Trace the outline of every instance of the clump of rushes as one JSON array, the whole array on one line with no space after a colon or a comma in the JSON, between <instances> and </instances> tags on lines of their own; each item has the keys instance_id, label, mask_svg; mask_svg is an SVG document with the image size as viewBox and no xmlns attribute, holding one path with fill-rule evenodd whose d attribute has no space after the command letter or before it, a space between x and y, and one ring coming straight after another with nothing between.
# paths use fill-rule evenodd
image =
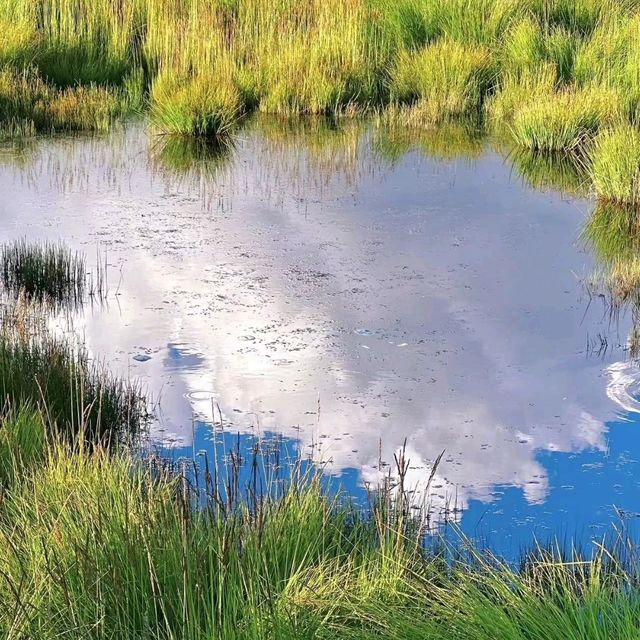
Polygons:
<instances>
[{"instance_id":1,"label":"clump of rushes","mask_svg":"<svg viewBox=\"0 0 640 640\"><path fill-rule=\"evenodd\" d=\"M191 76L184 76L165 71L158 76L153 84L151 100L151 115L154 125L162 132L168 134L214 137L226 136L237 126L241 118L243 108L240 93L232 78L224 74L201 73Z\"/></svg>"},{"instance_id":2,"label":"clump of rushes","mask_svg":"<svg viewBox=\"0 0 640 640\"><path fill-rule=\"evenodd\" d=\"M40 301L49 301L72 307L82 303L85 293L87 273L84 257L61 244L48 243L31 243L22 239L2 246L0 253L0 260L2 267L2 283L6 291L16 297L23 292L30 298Z\"/></svg>"},{"instance_id":3,"label":"clump of rushes","mask_svg":"<svg viewBox=\"0 0 640 640\"><path fill-rule=\"evenodd\" d=\"M140 392L133 386L108 374L97 365L91 363L86 352L64 340L59 340L45 334L32 336L25 336L9 327L3 327L0 337L0 391L4 399L14 408L27 404L37 408L47 417L48 423L68 435L84 434L88 441L114 442L135 435L144 420L144 405Z\"/></svg>"},{"instance_id":4,"label":"clump of rushes","mask_svg":"<svg viewBox=\"0 0 640 640\"><path fill-rule=\"evenodd\" d=\"M618 127L603 131L596 138L591 157L591 176L595 192L600 198L613 202L636 206L640 205L640 131L636 127L627 125Z\"/></svg>"},{"instance_id":5,"label":"clump of rushes","mask_svg":"<svg viewBox=\"0 0 640 640\"><path fill-rule=\"evenodd\" d=\"M585 145L591 141L600 128L612 122L623 120L626 115L622 97L618 91L598 86L589 86L582 88L573 88L546 95L542 94L522 106L514 115L512 129L515 141L520 145L536 151L549 152L574 150Z\"/></svg>"},{"instance_id":6,"label":"clump of rushes","mask_svg":"<svg viewBox=\"0 0 640 640\"><path fill-rule=\"evenodd\" d=\"M515 114L525 105L549 98L555 90L557 85L557 73L553 64L546 63L533 71L522 70L518 71L510 71L503 74L497 92L488 99L485 106L485 111L492 125L500 130L512 125Z\"/></svg>"},{"instance_id":7,"label":"clump of rushes","mask_svg":"<svg viewBox=\"0 0 640 640\"><path fill-rule=\"evenodd\" d=\"M467 46L451 41L442 41L415 52L403 52L399 57L393 74L392 93L394 100L401 104L411 103L411 109L401 111L408 123L431 125L455 117L479 114L484 96L492 85L495 75L494 63L490 50L480 46Z\"/></svg>"}]
</instances>

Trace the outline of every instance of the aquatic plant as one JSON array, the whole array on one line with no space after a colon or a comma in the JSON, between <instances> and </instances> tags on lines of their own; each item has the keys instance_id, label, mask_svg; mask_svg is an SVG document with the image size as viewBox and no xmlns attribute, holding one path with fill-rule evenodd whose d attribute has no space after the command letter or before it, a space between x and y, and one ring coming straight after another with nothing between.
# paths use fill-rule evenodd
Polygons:
<instances>
[{"instance_id":1,"label":"aquatic plant","mask_svg":"<svg viewBox=\"0 0 640 640\"><path fill-rule=\"evenodd\" d=\"M80 303L84 299L87 276L87 271L84 257L61 244L47 243L30 243L24 238L2 246L0 252L2 283L6 291L15 297L23 291L28 297L42 300L46 300L74 306Z\"/></svg>"},{"instance_id":2,"label":"aquatic plant","mask_svg":"<svg viewBox=\"0 0 640 640\"><path fill-rule=\"evenodd\" d=\"M531 100L523 105L514 115L512 129L515 142L534 151L566 151L585 147L602 127L610 123L623 120L625 116L624 99L619 92L604 87L590 86L578 89L573 88L545 95L537 95Z\"/></svg>"},{"instance_id":3,"label":"aquatic plant","mask_svg":"<svg viewBox=\"0 0 640 640\"><path fill-rule=\"evenodd\" d=\"M535 77L548 66L555 70L555 81L569 86L603 86L623 92L628 103L640 104L637 24L640 10L636 0L408 0L330 0L292 4L289 0L217 0L206 3L196 0L125 0L115 4L108 0L0 0L1 58L16 74L32 67L41 83L22 93L38 110L3 118L7 132L58 130L66 120L71 128L103 129L112 119L125 115L131 102L140 107L148 88L151 92L151 112L160 129L183 134L213 135L233 129L240 114L254 109L282 115L360 113L396 102L416 102L405 114L412 124L429 123L477 111L496 84L513 92L518 84L509 78ZM102 106L89 116L61 103L94 104L100 97ZM83 93L58 95L60 90L77 91L79 85L95 89L87 102Z\"/></svg>"},{"instance_id":4,"label":"aquatic plant","mask_svg":"<svg viewBox=\"0 0 640 640\"><path fill-rule=\"evenodd\" d=\"M627 125L614 128L603 131L596 139L592 153L591 176L595 192L601 198L615 202L625 204L636 205L640 204L640 131L636 127Z\"/></svg>"},{"instance_id":5,"label":"aquatic plant","mask_svg":"<svg viewBox=\"0 0 640 640\"><path fill-rule=\"evenodd\" d=\"M18 71L8 67L0 70L0 136L29 136L39 133L50 133L62 131L106 131L116 118L130 111L128 101L117 91L97 86L75 87L58 90L45 83L39 74L32 67Z\"/></svg>"},{"instance_id":6,"label":"aquatic plant","mask_svg":"<svg viewBox=\"0 0 640 640\"><path fill-rule=\"evenodd\" d=\"M399 103L412 103L411 108L404 113L406 122L413 124L435 124L453 117L468 116L479 113L484 96L491 86L494 78L494 65L491 53L487 48L465 46L452 41L442 41L415 52L404 52L399 56L392 77L392 98Z\"/></svg>"},{"instance_id":7,"label":"aquatic plant","mask_svg":"<svg viewBox=\"0 0 640 640\"><path fill-rule=\"evenodd\" d=\"M164 133L178 135L190 135L198 137L219 137L229 134L238 123L242 113L242 105L239 91L230 79L202 73L194 77L182 77L166 73L158 75L153 85L151 101L151 115L154 125Z\"/></svg>"},{"instance_id":8,"label":"aquatic plant","mask_svg":"<svg viewBox=\"0 0 640 640\"><path fill-rule=\"evenodd\" d=\"M0 389L5 403L18 408L25 404L33 406L47 417L48 424L60 431L71 435L82 433L91 441L113 442L134 436L143 424L145 408L141 393L134 385L110 375L96 363L91 362L87 353L83 348L46 334L26 335L12 326L3 326L0 336Z\"/></svg>"}]
</instances>

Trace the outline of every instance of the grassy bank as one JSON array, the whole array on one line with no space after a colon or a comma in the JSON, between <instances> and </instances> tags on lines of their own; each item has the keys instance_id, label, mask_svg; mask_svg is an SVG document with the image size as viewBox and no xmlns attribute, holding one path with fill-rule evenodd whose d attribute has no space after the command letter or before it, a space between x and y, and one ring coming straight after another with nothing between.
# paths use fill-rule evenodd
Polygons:
<instances>
[{"instance_id":1,"label":"grassy bank","mask_svg":"<svg viewBox=\"0 0 640 640\"><path fill-rule=\"evenodd\" d=\"M230 135L250 112L260 111L287 116L303 114L351 115L383 110L396 127L428 129L455 121L474 121L507 134L515 144L536 153L574 153L592 174L591 189L603 198L635 204L638 178L637 145L640 97L640 3L636 0L335 0L275 0L93 0L0 0L0 131L6 136L70 130L104 131L127 114L147 109L155 129L162 134L216 138Z\"/></svg>"},{"instance_id":2,"label":"grassy bank","mask_svg":"<svg viewBox=\"0 0 640 640\"><path fill-rule=\"evenodd\" d=\"M315 476L296 476L283 488L258 494L241 488L233 505L213 490L196 496L185 477L153 462L141 463L128 454L83 449L46 440L40 414L27 409L4 416L0 425L0 472L5 488L0 506L0 631L5 639L116 638L123 640L335 638L534 639L636 639L640 597L634 547L620 543L596 548L589 558L538 551L515 569L466 547L455 553L441 545L428 552L421 544L419 522L412 514L407 494L382 494L367 513L353 508L340 496L325 494Z\"/></svg>"},{"instance_id":3,"label":"grassy bank","mask_svg":"<svg viewBox=\"0 0 640 640\"><path fill-rule=\"evenodd\" d=\"M292 2L288 0L106 0L0 0L0 121L6 134L66 129L104 129L117 118L146 103L155 127L163 133L212 137L228 134L253 110L279 114L355 114L391 107L390 113L402 125L422 128L459 118L483 120L510 133L515 143L534 151L551 152L577 150L589 157L599 131L638 126L640 95L640 3L635 0L343 0ZM611 162L618 164L629 149L622 143L609 151ZM615 196L630 191L626 184Z\"/></svg>"}]
</instances>

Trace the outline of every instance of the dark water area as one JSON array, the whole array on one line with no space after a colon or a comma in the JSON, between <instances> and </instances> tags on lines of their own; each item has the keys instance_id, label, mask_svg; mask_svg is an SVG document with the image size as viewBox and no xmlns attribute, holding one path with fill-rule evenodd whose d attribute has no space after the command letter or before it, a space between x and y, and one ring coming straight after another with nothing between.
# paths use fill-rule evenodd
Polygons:
<instances>
[{"instance_id":1,"label":"dark water area","mask_svg":"<svg viewBox=\"0 0 640 640\"><path fill-rule=\"evenodd\" d=\"M224 152L151 138L142 127L132 126L105 137L40 139L20 149L6 147L0 154L0 228L3 238L61 239L89 257L107 254L109 282L107 304L89 306L71 320L51 319L57 331L80 334L91 354L115 371L141 381L148 390L157 416L150 430L150 443L179 457L210 457L237 443L248 452L257 438L271 439L284 456L311 458L352 495L364 497L366 484L378 482L406 438L409 486L424 487L435 459L444 451L429 495L434 523L450 521L507 555L553 535L586 541L603 535L615 523L633 524L640 511L639 484L640 371L628 352L631 313L612 314L608 301L589 285L600 265L582 237L595 203L572 193L578 181L569 168L551 177L545 167L496 150L496 145L451 130L414 141L379 134L373 127L349 123L344 127L267 125L244 130L234 148Z\"/></svg>"}]
</instances>

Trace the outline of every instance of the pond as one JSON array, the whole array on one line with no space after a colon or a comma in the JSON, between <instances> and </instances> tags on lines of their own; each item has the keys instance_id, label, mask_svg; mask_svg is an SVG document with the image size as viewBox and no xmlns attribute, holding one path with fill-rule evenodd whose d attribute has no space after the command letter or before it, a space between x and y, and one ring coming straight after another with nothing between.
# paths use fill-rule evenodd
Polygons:
<instances>
[{"instance_id":1,"label":"pond","mask_svg":"<svg viewBox=\"0 0 640 640\"><path fill-rule=\"evenodd\" d=\"M287 452L316 460L352 495L363 496L367 483L376 483L406 439L410 486L423 486L437 457L444 452L430 491L435 522L454 521L469 535L487 538L500 553L513 554L536 538L600 536L619 520L632 521L640 511L638 463L640 459L640 374L626 344L632 321L628 313L614 314L606 298L588 286L598 262L582 238L595 205L589 199L540 186L539 174L523 176L516 160L494 144L453 130L419 140L392 140L366 123L285 125L268 121L244 130L232 149L218 150L150 137L144 126L132 124L105 137L43 138L18 149L5 147L0 156L0 230L4 238L60 239L89 256L107 255L109 284L108 303L87 308L72 320L93 355L112 369L142 381L156 410L150 440L173 455L190 457L238 437L243 448L258 438L276 437Z\"/></svg>"}]
</instances>

